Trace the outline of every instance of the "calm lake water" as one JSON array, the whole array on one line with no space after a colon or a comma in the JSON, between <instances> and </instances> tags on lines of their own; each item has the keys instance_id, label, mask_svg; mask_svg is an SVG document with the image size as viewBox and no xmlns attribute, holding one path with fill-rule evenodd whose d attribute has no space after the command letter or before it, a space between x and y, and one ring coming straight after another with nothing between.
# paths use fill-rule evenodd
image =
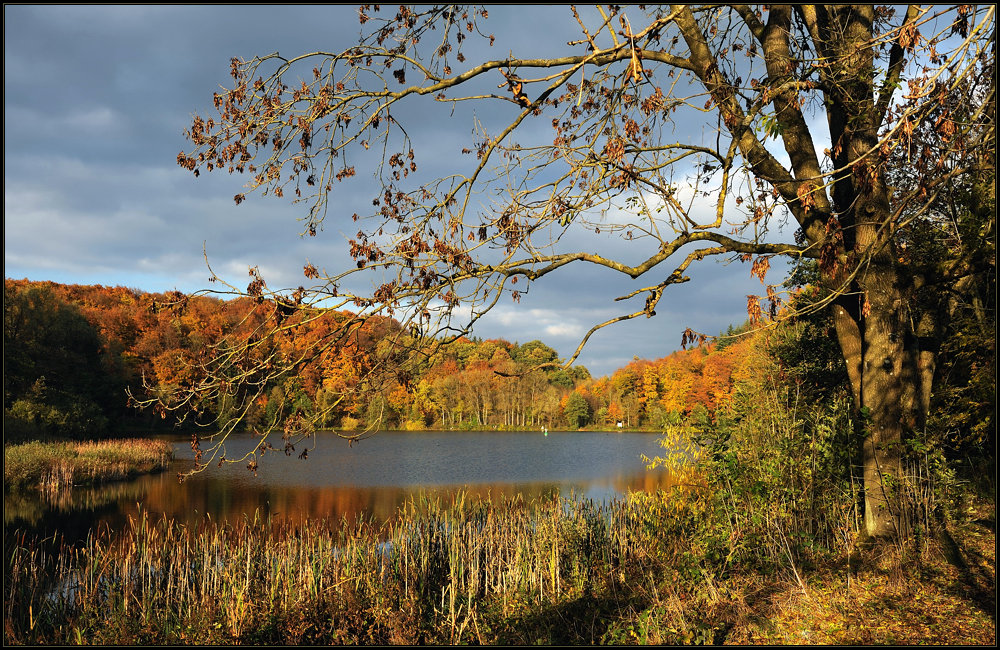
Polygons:
<instances>
[{"instance_id":1,"label":"calm lake water","mask_svg":"<svg viewBox=\"0 0 1000 650\"><path fill-rule=\"evenodd\" d=\"M473 497L509 497L519 494L528 499L555 494L603 500L639 490L651 491L669 485L669 475L663 471L646 471L641 455L654 456L660 452L656 434L606 432L456 432L382 432L353 446L332 434L321 434L291 455L268 453L260 460L256 478L243 464L211 467L179 484L176 474L193 466L193 453L186 439L174 438L176 460L167 472L94 489L76 488L51 503L38 497L4 495L5 537L17 530L32 530L48 534L60 532L70 539L82 539L94 526L122 527L141 510L158 519L162 514L194 526L207 516L216 521L234 521L253 516L292 519L332 517L352 521L360 515L386 520L394 516L403 503L429 496L449 499L461 490ZM226 444L226 457L239 458L259 440L248 435L232 435ZM308 459L300 460L297 454L308 447Z\"/></svg>"}]
</instances>

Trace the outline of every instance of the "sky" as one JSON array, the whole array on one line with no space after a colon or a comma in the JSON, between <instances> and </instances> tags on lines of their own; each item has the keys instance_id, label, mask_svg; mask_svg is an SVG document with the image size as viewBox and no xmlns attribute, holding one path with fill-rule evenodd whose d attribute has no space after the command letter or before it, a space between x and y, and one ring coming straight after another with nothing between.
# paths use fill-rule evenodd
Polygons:
<instances>
[{"instance_id":1,"label":"sky","mask_svg":"<svg viewBox=\"0 0 1000 650\"><path fill-rule=\"evenodd\" d=\"M183 135L194 114L210 115L212 94L229 81L229 59L278 52L287 57L317 50L338 51L355 42L359 28L355 8L338 6L102 6L4 6L4 273L8 278L128 287L156 293L175 289L190 292L211 288L206 259L217 274L239 285L247 281L247 268L258 265L271 286L298 286L305 261L333 270L344 257L351 226L332 222L315 238L300 237L302 206L254 195L237 207L231 197L243 191L244 177L212 174L196 178L176 164L177 153L190 145ZM608 374L637 357L655 360L679 348L685 327L713 335L746 320L746 295L765 293L746 265L708 261L690 271L692 282L668 288L653 318L634 320L597 331L578 361L596 375ZM520 342L540 339L568 358L590 326L626 310L614 298L651 283L648 277L637 282L597 268L573 269L555 273L534 284L518 304L503 302L475 326L474 335ZM488 25L517 56L542 56L563 50L576 25L567 7L504 8L491 6ZM448 163L466 143L473 126L468 115L445 119L437 112L409 116L441 150L434 164ZM370 202L370 195L338 195L337 204L346 208ZM623 244L593 241L603 249Z\"/></svg>"}]
</instances>

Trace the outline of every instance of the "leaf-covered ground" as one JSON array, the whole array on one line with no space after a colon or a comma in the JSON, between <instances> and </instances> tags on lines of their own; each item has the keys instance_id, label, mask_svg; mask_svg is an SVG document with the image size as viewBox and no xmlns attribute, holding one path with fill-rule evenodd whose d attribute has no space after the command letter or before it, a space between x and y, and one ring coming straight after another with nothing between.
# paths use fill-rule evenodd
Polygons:
<instances>
[{"instance_id":1,"label":"leaf-covered ground","mask_svg":"<svg viewBox=\"0 0 1000 650\"><path fill-rule=\"evenodd\" d=\"M996 645L996 567L995 504L979 506L966 522L954 525L926 544L922 553L890 547L868 550L864 560L854 559L849 576L846 561L841 569L826 567L804 572L801 587L790 570L784 585L767 584L736 591L721 599L716 607L728 608L731 627L722 642L729 644L875 644Z\"/></svg>"}]
</instances>

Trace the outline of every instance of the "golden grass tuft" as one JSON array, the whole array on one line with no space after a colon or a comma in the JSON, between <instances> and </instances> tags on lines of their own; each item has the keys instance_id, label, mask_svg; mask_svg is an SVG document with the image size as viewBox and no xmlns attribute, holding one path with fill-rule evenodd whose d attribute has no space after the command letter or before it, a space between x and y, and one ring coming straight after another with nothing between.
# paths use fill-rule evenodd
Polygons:
<instances>
[{"instance_id":1,"label":"golden grass tuft","mask_svg":"<svg viewBox=\"0 0 1000 650\"><path fill-rule=\"evenodd\" d=\"M78 485L91 485L105 482L123 480L142 474L165 470L171 460L173 451L170 443L162 440L134 438L96 441L43 443L36 441L4 447L4 484L6 490L40 489L47 491L59 491Z\"/></svg>"}]
</instances>

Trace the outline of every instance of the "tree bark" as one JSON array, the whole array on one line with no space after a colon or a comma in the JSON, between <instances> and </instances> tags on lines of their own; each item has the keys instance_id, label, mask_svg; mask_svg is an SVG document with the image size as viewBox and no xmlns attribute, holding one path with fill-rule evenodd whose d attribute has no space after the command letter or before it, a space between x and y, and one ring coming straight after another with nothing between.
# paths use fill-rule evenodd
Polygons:
<instances>
[{"instance_id":1,"label":"tree bark","mask_svg":"<svg viewBox=\"0 0 1000 650\"><path fill-rule=\"evenodd\" d=\"M864 319L863 355L860 390L862 422L865 432L862 452L865 492L865 520L867 533L872 536L908 535L901 491L902 484L903 398L903 339L899 314L901 303L893 269L881 267L868 272L862 282L871 311Z\"/></svg>"}]
</instances>

